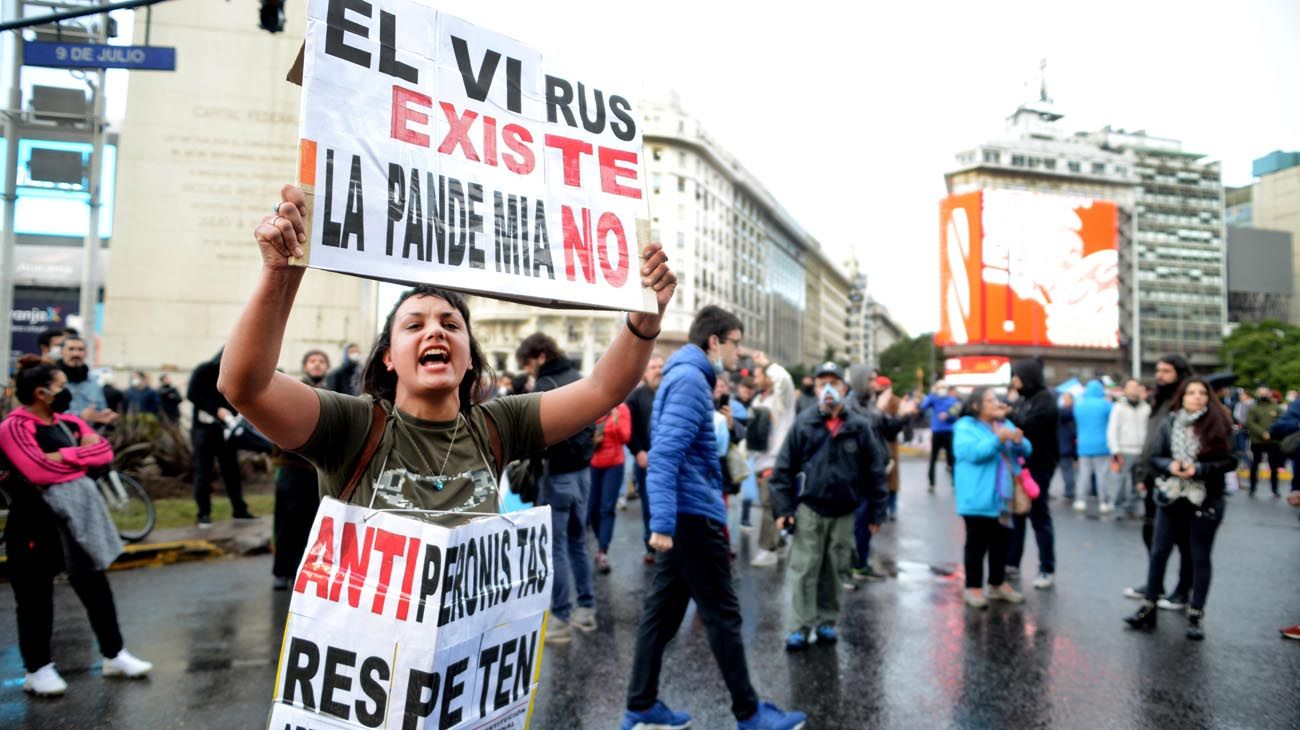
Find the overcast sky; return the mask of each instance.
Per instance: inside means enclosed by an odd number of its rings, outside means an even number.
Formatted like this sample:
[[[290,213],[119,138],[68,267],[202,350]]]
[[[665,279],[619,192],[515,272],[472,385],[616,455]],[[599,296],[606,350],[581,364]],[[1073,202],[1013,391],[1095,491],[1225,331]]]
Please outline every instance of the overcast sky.
[[[437,7],[531,45],[573,70],[595,69],[599,78],[634,90],[679,92],[685,107],[760,180],[837,261],[854,252],[865,264],[873,292],[913,334],[938,326],[937,201],[944,195],[943,174],[957,150],[996,135],[1018,103],[1037,93],[1038,60],[1048,58],[1048,88],[1070,131],[1110,125],[1183,140],[1186,147],[1223,161],[1227,184],[1249,183],[1251,160],[1275,149],[1300,150],[1300,1],[1050,3],[1046,2],[775,3],[663,0],[651,4],[596,1],[436,0]]]

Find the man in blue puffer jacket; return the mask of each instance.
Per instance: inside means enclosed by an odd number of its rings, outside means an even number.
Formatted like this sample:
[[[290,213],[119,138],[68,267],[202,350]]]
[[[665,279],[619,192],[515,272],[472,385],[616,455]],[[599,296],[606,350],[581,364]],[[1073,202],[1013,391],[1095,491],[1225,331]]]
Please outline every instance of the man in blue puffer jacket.
[[[1077,426],[1077,451],[1079,462],[1079,481],[1073,506],[1076,511],[1086,511],[1090,480],[1095,480],[1100,514],[1108,514],[1114,510],[1111,500],[1111,455],[1107,442],[1107,434],[1110,413],[1113,407],[1107,398],[1103,384],[1095,378],[1086,385],[1084,394],[1074,406],[1074,415]]]
[[[792,730],[803,725],[807,716],[797,712],[786,713],[768,702],[760,703],[749,677],[741,633],[742,617],[732,581],[729,543],[725,534],[726,512],[723,500],[723,481],[713,428],[713,389],[719,374],[737,365],[743,325],[734,314],[713,305],[699,311],[688,333],[688,344],[669,359],[654,401],[647,478],[651,534],[649,546],[658,552],[651,586],[646,596],[637,638],[623,730],[690,727],[690,716],[670,709],[657,697],[664,649],[679,629],[689,602],[693,599],[731,696],[731,708],[741,730],[753,728]]]

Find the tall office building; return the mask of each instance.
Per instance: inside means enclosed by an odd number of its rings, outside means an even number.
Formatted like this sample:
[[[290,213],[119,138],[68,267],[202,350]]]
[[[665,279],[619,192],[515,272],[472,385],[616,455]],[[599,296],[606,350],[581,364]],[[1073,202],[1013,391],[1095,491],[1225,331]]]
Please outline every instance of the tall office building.
[[[1225,200],[1219,161],[1207,161],[1203,154],[1183,150],[1181,141],[1107,127],[1087,136],[1103,150],[1123,154],[1138,177],[1135,226],[1139,344],[1143,369],[1149,370],[1164,352],[1184,353],[1196,369],[1217,368],[1227,319]]]
[[[1253,161],[1252,171],[1257,180],[1254,186],[1251,207],[1252,218],[1251,223],[1256,228],[1286,232],[1290,234],[1292,249],[1292,292],[1300,292],[1300,152],[1276,151]],[[1290,302],[1289,319],[1292,324],[1300,323],[1300,297],[1293,297]]]

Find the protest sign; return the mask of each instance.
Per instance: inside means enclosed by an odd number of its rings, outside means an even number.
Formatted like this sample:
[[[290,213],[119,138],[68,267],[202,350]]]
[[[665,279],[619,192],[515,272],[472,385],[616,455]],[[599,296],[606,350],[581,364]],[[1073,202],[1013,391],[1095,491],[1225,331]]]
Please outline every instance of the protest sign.
[[[457,528],[439,527],[396,512],[375,511],[326,498],[317,513],[310,544],[296,576],[279,660],[269,730],[324,730],[386,727],[413,730],[438,728],[520,730],[527,728],[540,675],[542,648],[551,596],[550,508],[537,508],[498,517],[484,517]]]
[[[549,67],[539,51],[413,0],[310,0],[303,54],[298,183],[307,193],[311,208],[305,257],[294,263],[399,283],[425,283],[531,302],[655,312],[654,291],[641,288],[640,252],[649,237],[640,116],[625,93]]]

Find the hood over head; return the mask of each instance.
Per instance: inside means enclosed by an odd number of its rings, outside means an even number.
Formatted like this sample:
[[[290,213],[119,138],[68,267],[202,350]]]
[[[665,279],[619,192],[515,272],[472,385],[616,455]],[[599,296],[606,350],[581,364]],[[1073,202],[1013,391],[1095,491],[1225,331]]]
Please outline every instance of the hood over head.
[[[865,394],[869,392],[871,368],[864,364],[856,364],[849,367],[848,374],[848,382],[851,389],[854,393],[861,394]]]
[[[1089,381],[1085,387],[1084,394],[1085,398],[1105,398],[1105,391],[1104,386],[1100,380],[1096,379]]]
[[[1022,386],[1019,393],[1023,397],[1030,397],[1046,389],[1042,362],[1036,358],[1024,358],[1012,362],[1012,373],[1020,379]]]

